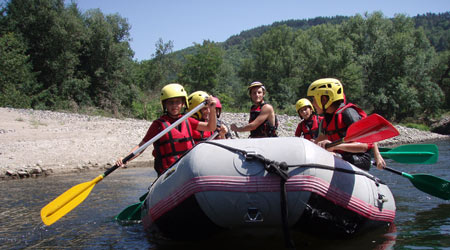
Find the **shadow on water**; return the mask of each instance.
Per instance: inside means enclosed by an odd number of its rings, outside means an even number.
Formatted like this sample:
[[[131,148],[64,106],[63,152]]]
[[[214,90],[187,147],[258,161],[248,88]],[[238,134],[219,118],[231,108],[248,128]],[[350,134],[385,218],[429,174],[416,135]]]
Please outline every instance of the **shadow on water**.
[[[275,234],[267,235],[262,238],[243,233],[242,234],[228,233],[209,239],[194,241],[160,241],[155,242],[150,239],[155,249],[161,250],[206,249],[224,250],[227,249],[256,249],[260,250],[285,249],[284,240],[282,234]],[[313,236],[297,232],[293,232],[291,236],[294,242],[296,249],[312,249],[323,250],[331,248],[335,250],[346,249],[352,249],[356,250],[365,249],[377,249],[382,250],[391,248],[395,242],[396,233],[395,232],[395,226],[391,226],[389,230],[383,229],[377,230],[349,239],[324,239],[328,236],[321,237]]]

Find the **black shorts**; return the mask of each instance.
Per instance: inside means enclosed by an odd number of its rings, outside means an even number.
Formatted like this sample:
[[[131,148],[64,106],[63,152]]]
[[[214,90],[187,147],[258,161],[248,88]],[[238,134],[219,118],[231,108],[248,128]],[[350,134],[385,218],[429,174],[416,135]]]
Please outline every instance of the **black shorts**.
[[[346,153],[342,154],[342,159],[343,159],[356,166],[357,167],[367,171],[369,171],[369,170],[371,166],[371,156],[369,153],[365,152],[366,153]]]

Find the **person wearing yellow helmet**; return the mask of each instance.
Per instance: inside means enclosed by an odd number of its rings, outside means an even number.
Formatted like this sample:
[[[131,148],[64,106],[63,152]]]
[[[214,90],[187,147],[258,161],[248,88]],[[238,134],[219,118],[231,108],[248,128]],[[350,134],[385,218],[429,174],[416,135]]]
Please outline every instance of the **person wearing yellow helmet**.
[[[190,117],[171,130],[153,143],[154,168],[159,176],[167,170],[174,162],[195,145],[192,136],[194,130],[205,131],[214,131],[216,127],[215,99],[207,97],[203,99],[207,101],[207,106],[211,110],[208,115],[208,121],[199,121]],[[172,83],[162,87],[160,99],[163,115],[159,118],[153,121],[146,134],[139,144],[129,152],[133,152],[152,138],[168,127],[181,117],[184,110],[189,104],[187,94],[183,86],[177,83]],[[122,157],[115,162],[119,165],[123,167]],[[142,151],[133,158],[141,155]]]
[[[188,111],[192,110],[205,100],[210,97],[215,99],[216,103],[216,118],[217,116],[217,105],[218,103],[216,98],[203,91],[196,91],[188,96],[188,104],[189,106]],[[213,135],[213,131],[202,131],[194,130],[192,135],[194,140],[196,144],[202,141],[205,141]],[[208,122],[209,118],[210,108],[206,106],[192,116],[199,121]],[[217,119],[217,126],[216,130],[219,133],[216,139],[224,139],[227,131],[226,127],[222,124],[219,124],[219,122]]]
[[[302,136],[306,139],[314,141],[319,134],[320,130],[320,125],[323,117],[319,116],[314,113],[314,108],[310,101],[305,98],[301,98],[296,103],[296,109],[297,113],[302,120],[298,125],[294,135],[297,137],[302,137]]]
[[[343,86],[339,80],[334,78],[325,78],[317,80],[310,84],[306,95],[311,98],[313,106],[318,114],[323,114],[325,119],[321,122],[322,132],[327,138],[321,137],[317,139],[318,145],[324,148],[326,144],[340,139],[344,137],[349,126],[353,123],[363,118],[368,117],[366,113],[356,105],[351,103],[346,103]],[[369,152],[373,147],[377,147],[374,151],[375,158],[378,168],[382,168],[386,166],[384,160],[378,152],[377,144],[352,142],[348,142],[326,149],[329,151],[339,153],[343,159],[360,168],[369,171],[371,164],[371,157]]]
[[[275,114],[273,107],[269,104],[264,101],[264,97],[266,93],[266,89],[264,85],[260,82],[252,82],[247,89],[253,103],[250,112],[249,124],[239,128],[236,124],[231,124],[231,130],[237,132],[241,132],[250,131],[250,138],[273,137],[277,137],[276,131],[278,127],[278,120]]]

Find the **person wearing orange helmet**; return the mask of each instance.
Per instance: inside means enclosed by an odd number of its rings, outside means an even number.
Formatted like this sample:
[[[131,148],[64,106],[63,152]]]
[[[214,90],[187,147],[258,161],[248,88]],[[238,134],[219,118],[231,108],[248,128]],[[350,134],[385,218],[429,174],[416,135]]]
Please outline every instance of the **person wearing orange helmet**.
[[[302,120],[298,125],[294,135],[297,137],[302,137],[302,136],[306,139],[313,141],[318,137],[320,130],[320,125],[323,117],[315,114],[314,108],[310,101],[306,98],[302,98],[297,101],[296,105],[296,109],[297,113]]]
[[[199,121],[190,117],[188,118],[178,126],[174,128],[153,143],[154,168],[159,176],[163,173],[177,160],[186,152],[195,145],[192,136],[194,130],[203,131],[214,131],[216,128],[216,116],[215,107],[216,103],[215,99],[208,96],[205,99],[210,110],[208,117],[208,121]],[[152,138],[168,127],[181,117],[184,109],[189,107],[187,94],[183,86],[177,83],[171,83],[162,88],[160,97],[163,114],[161,117],[153,121],[146,134],[139,144],[129,152],[133,152]],[[119,165],[123,167],[122,157],[115,162]],[[139,156],[143,151],[134,157]]]
[[[239,127],[235,124],[231,124],[231,130],[237,132],[241,132],[250,131],[250,138],[277,137],[278,120],[275,114],[273,107],[269,104],[264,101],[264,97],[266,93],[266,89],[264,85],[260,82],[252,82],[247,88],[253,104],[250,110],[250,114],[249,123],[243,127]]]
[[[321,129],[326,138],[321,137],[317,139],[318,145],[324,148],[327,144],[345,137],[348,127],[353,123],[368,116],[363,110],[353,103],[346,103],[343,86],[341,82],[337,79],[331,78],[324,78],[315,81],[309,85],[307,96],[312,99],[312,103],[315,109],[318,114],[323,114],[324,118],[322,122]],[[371,157],[369,152],[372,148],[377,146],[376,144],[352,142],[346,142],[327,149],[329,151],[339,153],[343,159],[364,170],[369,170],[371,165]],[[386,166],[384,160],[381,156],[376,148],[374,154],[378,169]]]

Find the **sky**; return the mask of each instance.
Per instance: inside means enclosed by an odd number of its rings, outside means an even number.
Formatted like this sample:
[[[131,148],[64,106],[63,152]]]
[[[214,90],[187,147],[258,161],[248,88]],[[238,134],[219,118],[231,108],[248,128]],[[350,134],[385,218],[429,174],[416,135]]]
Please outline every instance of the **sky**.
[[[138,61],[150,59],[155,52],[155,44],[160,38],[166,43],[171,40],[174,46],[173,51],[181,50],[196,43],[200,44],[205,40],[217,42],[223,42],[233,35],[237,35],[242,31],[265,25],[269,25],[275,22],[296,19],[309,19],[317,17],[349,16],[380,11],[387,17],[392,17],[396,14],[403,14],[412,17],[418,14],[450,12],[450,0],[318,0],[314,1],[296,0],[151,0],[73,0],[84,14],[86,10],[99,8],[103,14],[117,14],[126,19],[131,26],[130,35],[131,40],[130,45],[135,54],[134,59]],[[71,0],[65,1],[69,4]]]

